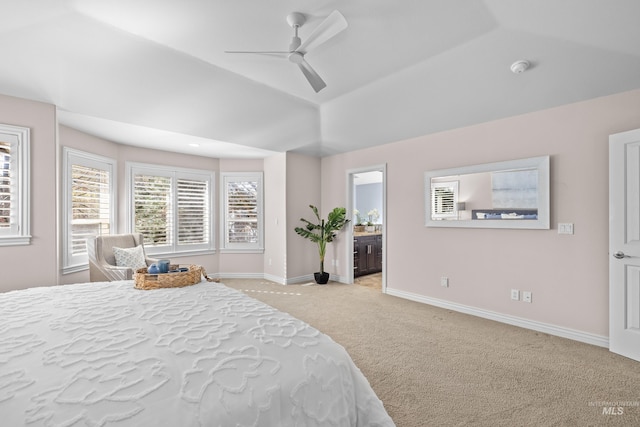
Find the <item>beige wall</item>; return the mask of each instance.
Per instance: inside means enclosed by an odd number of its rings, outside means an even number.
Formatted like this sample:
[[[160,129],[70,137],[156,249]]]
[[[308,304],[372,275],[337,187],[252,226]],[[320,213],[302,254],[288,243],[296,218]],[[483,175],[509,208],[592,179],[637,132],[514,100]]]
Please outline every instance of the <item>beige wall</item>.
[[[344,176],[347,169],[387,163],[387,284],[389,289],[415,299],[435,299],[497,313],[606,337],[608,330],[608,139],[610,134],[640,127],[640,90],[560,107],[326,158],[322,162],[322,206],[346,205]],[[551,155],[551,230],[529,230],[430,228],[424,227],[425,191],[423,182],[425,171],[544,155]],[[533,304],[510,301],[511,288],[533,292]],[[557,235],[557,222],[575,223],[575,235]],[[440,287],[440,276],[449,276],[450,288]]]
[[[47,104],[0,95],[0,123],[30,128],[31,186],[30,214],[31,218],[31,233],[32,237],[30,245],[0,247],[0,258],[3,272],[0,276],[0,292],[15,289],[55,284],[57,280],[56,226],[57,222],[56,187],[56,147],[55,143],[56,131],[55,106]]]
[[[308,205],[313,205],[319,208],[321,216],[326,218],[327,213],[322,209],[321,198],[321,186],[320,159],[295,153],[287,153],[286,170],[287,177],[286,182],[286,208],[287,230],[287,279],[289,284],[313,279],[313,273],[319,271],[319,259],[317,245],[295,233],[294,228],[305,224],[300,221],[301,217],[313,222],[315,217]],[[332,273],[333,271],[325,263],[325,271]]]

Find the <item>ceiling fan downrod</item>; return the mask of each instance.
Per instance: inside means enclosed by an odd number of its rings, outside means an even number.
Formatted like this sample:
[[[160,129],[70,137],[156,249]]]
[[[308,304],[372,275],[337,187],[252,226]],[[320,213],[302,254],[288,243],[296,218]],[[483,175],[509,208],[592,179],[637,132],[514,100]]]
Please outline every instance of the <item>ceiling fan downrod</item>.
[[[289,14],[286,19],[288,24],[294,29],[294,35],[289,46],[289,51],[293,52],[301,46],[301,40],[298,35],[298,29],[307,21],[304,15],[298,12],[294,12]]]

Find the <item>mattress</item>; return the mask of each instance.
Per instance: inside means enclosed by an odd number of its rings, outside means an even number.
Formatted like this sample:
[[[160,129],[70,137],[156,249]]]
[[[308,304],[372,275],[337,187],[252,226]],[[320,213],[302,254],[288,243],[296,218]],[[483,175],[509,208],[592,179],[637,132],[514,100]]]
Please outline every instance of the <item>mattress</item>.
[[[291,426],[394,426],[393,422],[363,375],[342,346],[304,322],[222,284],[205,282],[190,287],[147,291],[135,289],[131,280],[34,288],[0,294],[0,424],[8,426]]]

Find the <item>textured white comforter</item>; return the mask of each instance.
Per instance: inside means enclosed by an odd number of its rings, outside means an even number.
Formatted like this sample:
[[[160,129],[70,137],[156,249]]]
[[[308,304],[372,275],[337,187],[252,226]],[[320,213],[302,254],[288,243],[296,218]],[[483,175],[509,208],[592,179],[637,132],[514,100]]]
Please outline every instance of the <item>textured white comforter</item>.
[[[26,289],[0,294],[0,426],[101,426],[105,425],[150,426],[393,426],[392,422],[365,378],[341,346],[305,323],[241,293],[220,284],[205,282],[185,288],[144,291],[135,289],[132,281],[122,281]]]

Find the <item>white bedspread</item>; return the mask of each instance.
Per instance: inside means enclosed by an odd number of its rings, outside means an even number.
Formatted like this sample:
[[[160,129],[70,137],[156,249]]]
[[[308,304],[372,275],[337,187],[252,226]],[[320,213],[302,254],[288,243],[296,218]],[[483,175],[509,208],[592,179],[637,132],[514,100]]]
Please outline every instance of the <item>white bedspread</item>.
[[[205,282],[185,288],[144,291],[135,289],[130,281],[26,289],[0,294],[0,426],[101,426],[105,425],[144,426],[393,426],[392,422],[366,379],[341,346],[305,323],[241,293],[220,284]]]

